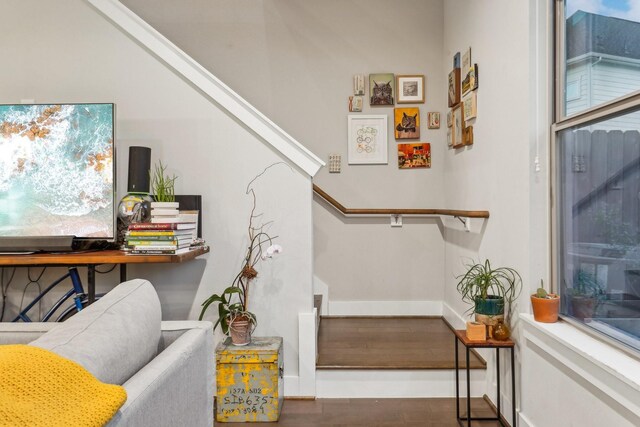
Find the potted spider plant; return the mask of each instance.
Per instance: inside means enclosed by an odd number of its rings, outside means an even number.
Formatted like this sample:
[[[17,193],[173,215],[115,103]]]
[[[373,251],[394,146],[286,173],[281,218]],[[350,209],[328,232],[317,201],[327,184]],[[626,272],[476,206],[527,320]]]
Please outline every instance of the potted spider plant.
[[[571,314],[582,321],[586,318],[593,318],[597,308],[601,301],[605,296],[605,292],[603,287],[594,275],[579,268],[574,274],[572,288],[567,289],[568,293],[571,310]]]
[[[483,263],[471,263],[466,265],[467,271],[463,274],[456,277],[458,281],[457,288],[462,296],[462,300],[473,305],[472,310],[475,314],[476,320],[489,326],[494,326],[503,318],[508,325],[508,319],[505,315],[505,306],[508,317],[511,310],[511,306],[520,294],[522,283],[521,277],[515,269],[508,267],[493,268],[488,259]]]

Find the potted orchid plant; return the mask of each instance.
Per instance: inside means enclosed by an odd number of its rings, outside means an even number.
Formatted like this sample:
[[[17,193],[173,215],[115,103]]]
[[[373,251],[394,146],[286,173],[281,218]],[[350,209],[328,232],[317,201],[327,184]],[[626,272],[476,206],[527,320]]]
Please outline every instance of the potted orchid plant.
[[[199,320],[202,320],[207,310],[212,304],[217,303],[218,318],[214,326],[214,330],[220,325],[223,333],[231,336],[233,345],[248,345],[251,340],[251,335],[257,324],[257,318],[249,309],[250,286],[258,274],[256,267],[259,262],[269,259],[282,252],[282,246],[272,243],[278,236],[270,236],[265,230],[266,223],[257,226],[253,224],[261,215],[256,213],[256,195],[251,185],[262,173],[249,182],[246,193],[252,196],[253,205],[249,219],[248,230],[248,247],[240,269],[231,283],[222,293],[212,295],[203,302]]]

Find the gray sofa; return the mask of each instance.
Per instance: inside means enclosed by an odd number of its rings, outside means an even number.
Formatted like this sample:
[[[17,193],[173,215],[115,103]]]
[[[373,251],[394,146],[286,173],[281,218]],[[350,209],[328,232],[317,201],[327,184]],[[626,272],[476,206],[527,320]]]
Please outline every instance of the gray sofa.
[[[111,427],[213,426],[213,401],[214,349],[211,322],[189,321],[161,321],[160,301],[152,285],[146,280],[137,279],[120,284],[101,299],[63,323],[0,323],[0,344],[28,344],[47,349],[78,363],[103,382],[123,385],[127,393],[127,400],[107,426]]]

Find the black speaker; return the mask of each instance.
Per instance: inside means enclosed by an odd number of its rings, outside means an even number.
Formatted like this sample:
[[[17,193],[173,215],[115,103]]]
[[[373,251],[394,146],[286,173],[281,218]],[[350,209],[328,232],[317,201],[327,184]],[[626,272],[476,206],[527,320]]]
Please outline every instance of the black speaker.
[[[150,187],[151,149],[147,147],[135,146],[130,146],[129,151],[128,188],[127,193],[149,193]]]

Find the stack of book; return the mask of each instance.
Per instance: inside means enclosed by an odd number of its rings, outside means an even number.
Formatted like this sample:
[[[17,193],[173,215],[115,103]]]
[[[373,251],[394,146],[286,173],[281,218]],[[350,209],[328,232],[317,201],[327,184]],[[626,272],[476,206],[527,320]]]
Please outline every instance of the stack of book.
[[[137,223],[129,225],[125,240],[126,246],[128,253],[138,255],[167,255],[180,254],[188,251],[193,239],[193,232],[196,227],[196,223],[188,223],[166,222],[164,223]]]

